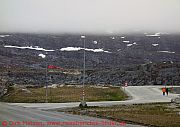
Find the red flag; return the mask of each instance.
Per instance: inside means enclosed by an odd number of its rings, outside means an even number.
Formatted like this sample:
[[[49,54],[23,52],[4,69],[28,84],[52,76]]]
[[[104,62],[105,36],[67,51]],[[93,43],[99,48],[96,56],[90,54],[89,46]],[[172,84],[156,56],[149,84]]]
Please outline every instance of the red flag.
[[[57,66],[52,65],[48,65],[48,69],[64,69]]]

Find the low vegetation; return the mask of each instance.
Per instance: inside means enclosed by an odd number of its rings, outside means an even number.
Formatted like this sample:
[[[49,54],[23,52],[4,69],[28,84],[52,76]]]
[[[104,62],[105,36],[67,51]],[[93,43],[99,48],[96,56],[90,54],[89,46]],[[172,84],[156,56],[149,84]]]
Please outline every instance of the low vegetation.
[[[27,88],[19,87],[15,86],[17,87],[11,87],[9,88],[7,93],[1,99],[1,101],[10,102],[14,102],[19,103],[24,102],[28,103],[41,102],[45,102],[45,97],[46,89],[42,87],[40,88]],[[125,100],[127,97],[123,91],[118,87],[101,87],[85,86],[85,97],[86,101],[116,101]],[[54,103],[63,102],[74,102],[81,101],[82,97],[82,86],[71,86],[65,85],[65,86],[54,88],[48,88],[48,102]]]
[[[176,107],[176,108],[170,104],[144,104],[142,105],[123,105],[119,106],[101,107],[96,107],[80,108],[76,108],[59,110],[59,111],[64,112],[81,115],[86,115],[90,116],[103,118],[113,120],[119,122],[121,122],[137,124],[148,126],[168,127],[179,127],[180,125],[180,114],[179,106]]]

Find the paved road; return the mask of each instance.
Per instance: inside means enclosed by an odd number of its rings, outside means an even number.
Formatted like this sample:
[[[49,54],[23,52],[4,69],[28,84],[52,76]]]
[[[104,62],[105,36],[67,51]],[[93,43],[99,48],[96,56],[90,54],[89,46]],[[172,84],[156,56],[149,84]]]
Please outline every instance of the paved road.
[[[0,103],[0,127],[45,127],[80,127],[78,126],[85,127],[143,127],[138,125],[123,124],[123,122],[119,122],[119,123],[103,119],[95,118],[91,117],[74,115],[51,111],[44,111],[39,109],[29,108],[24,108],[20,106],[8,105],[5,103]],[[74,123],[74,124],[72,123],[73,121]]]
[[[130,100],[122,101],[110,101],[92,102],[87,102],[88,106],[106,106],[122,104],[133,104],[148,103],[165,102],[170,102],[172,98],[176,97],[179,95],[177,94],[171,94],[170,92],[168,96],[162,96],[162,92],[161,92],[160,88],[162,88],[162,86],[129,86],[125,88],[125,92],[130,96],[131,96],[131,98]],[[80,102],[74,102],[72,103],[11,103],[8,105],[16,105],[26,107],[36,108],[41,109],[48,109],[63,108],[72,107],[76,107],[78,106]],[[178,87],[180,87],[179,85]]]
[[[85,125],[88,127],[94,127],[95,125],[91,125],[95,123],[88,123],[91,122],[98,122],[96,126],[98,127],[100,126],[103,127],[112,127],[112,125],[106,125],[109,124],[113,124],[112,121],[89,117],[83,116],[72,115],[58,112],[41,110],[44,109],[51,109],[60,108],[71,107],[75,107],[79,105],[79,101],[74,103],[39,103],[34,104],[22,103],[0,103],[0,126],[2,126],[2,124],[13,124],[15,121],[17,125],[16,127],[26,126],[22,125],[25,120],[24,124],[28,123],[25,121],[32,122],[30,121],[36,122],[40,122],[35,124],[41,124],[47,127],[57,127],[57,125],[47,125],[48,123],[46,122],[54,122],[52,121],[59,122],[66,122],[66,124],[70,124],[69,122],[87,122],[83,124],[90,124],[92,124],[90,125]],[[171,98],[179,96],[175,94],[169,94],[169,96],[162,96],[161,90],[158,88],[162,88],[159,86],[130,86],[125,89],[125,91],[131,96],[132,100],[122,101],[116,101],[96,102],[88,102],[87,104],[90,106],[102,106],[100,105],[107,106],[119,104],[126,104],[145,103],[166,102],[170,102]],[[127,124],[126,127],[141,127],[138,125],[131,125]],[[73,125],[61,125],[64,127],[70,127]],[[122,127],[121,123],[116,123],[117,125],[115,126],[120,126]],[[78,123],[81,124],[76,126],[80,126],[82,125],[82,123]],[[63,123],[58,123],[61,124]]]

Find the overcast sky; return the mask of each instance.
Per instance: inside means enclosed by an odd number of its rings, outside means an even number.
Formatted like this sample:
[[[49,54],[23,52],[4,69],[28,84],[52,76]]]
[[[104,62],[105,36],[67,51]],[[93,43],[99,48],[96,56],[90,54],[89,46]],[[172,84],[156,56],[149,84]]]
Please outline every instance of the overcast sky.
[[[143,30],[141,31],[170,32],[180,32],[180,0],[0,0],[0,32],[31,32],[70,33],[106,33],[129,32]]]

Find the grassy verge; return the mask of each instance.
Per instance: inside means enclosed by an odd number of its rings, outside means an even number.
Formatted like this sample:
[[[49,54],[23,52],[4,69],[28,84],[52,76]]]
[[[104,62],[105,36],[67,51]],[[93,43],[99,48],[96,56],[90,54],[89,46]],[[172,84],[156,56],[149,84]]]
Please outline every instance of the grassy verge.
[[[6,95],[1,98],[1,101],[10,102],[14,102],[19,103],[24,102],[28,103],[39,102],[45,102],[45,89],[43,88],[30,88],[24,89],[20,87],[11,87]],[[94,87],[90,86],[86,86],[85,89],[85,97],[86,101],[116,101],[125,100],[127,97],[127,95],[118,88],[113,87],[99,88]],[[62,86],[64,87],[54,88],[48,88],[48,102],[56,103],[61,102],[74,102],[81,101],[82,95],[82,88],[74,86]]]
[[[120,106],[102,107],[90,107],[82,109],[78,108],[76,108],[60,110],[58,111],[64,112],[81,115],[86,115],[95,117],[99,117],[113,120],[119,122],[125,121],[127,123],[134,123],[149,126],[168,127],[180,127],[180,114],[177,113],[180,112],[180,106],[175,109],[174,107],[172,108],[171,104],[145,104],[143,105],[124,105]]]

